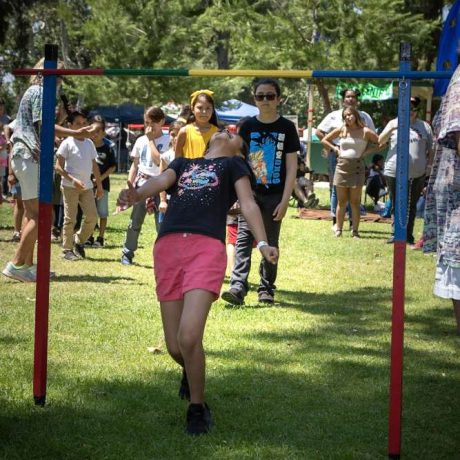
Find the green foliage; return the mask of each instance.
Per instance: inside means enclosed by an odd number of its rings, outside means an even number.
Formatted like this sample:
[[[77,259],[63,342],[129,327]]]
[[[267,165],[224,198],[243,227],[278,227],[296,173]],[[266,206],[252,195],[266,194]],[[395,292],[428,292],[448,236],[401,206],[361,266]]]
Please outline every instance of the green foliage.
[[[173,0],[166,2],[158,0],[42,0],[33,2],[14,18],[17,25],[4,40],[4,57],[14,66],[30,65],[42,55],[44,42],[59,43],[66,65],[80,67],[133,68],[210,68],[283,69],[393,69],[398,67],[399,42],[406,41],[412,42],[415,68],[429,68],[433,63],[436,34],[440,31],[439,1],[427,8],[423,1],[392,0]],[[215,92],[217,101],[235,97],[251,102],[251,78],[222,79],[200,78],[91,78],[69,78],[72,87],[69,91],[85,106],[127,102],[146,104],[159,104],[170,98],[187,103],[189,94],[199,87],[211,87]],[[304,114],[306,105],[305,82],[294,80],[282,81],[286,102],[284,113]],[[17,38],[25,34],[28,47],[18,47]],[[19,93],[25,86],[24,79],[15,82],[15,90]],[[333,86],[334,82],[328,79],[327,84]],[[317,115],[322,115],[321,105]],[[329,101],[323,101],[326,108]]]

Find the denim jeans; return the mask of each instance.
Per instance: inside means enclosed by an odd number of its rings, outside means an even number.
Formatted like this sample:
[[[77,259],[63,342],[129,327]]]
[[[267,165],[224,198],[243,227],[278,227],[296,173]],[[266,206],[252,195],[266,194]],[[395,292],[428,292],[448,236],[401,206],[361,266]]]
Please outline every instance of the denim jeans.
[[[132,210],[124,244],[123,248],[122,253],[131,259],[134,257],[134,254],[138,247],[138,241],[142,226],[144,222],[147,212],[144,200],[135,204]],[[157,211],[154,213],[155,221],[155,225],[157,233],[159,229],[159,214]]]
[[[334,175],[337,163],[337,157],[334,151],[330,151],[327,158],[328,162],[328,175],[329,179],[330,199],[330,212],[332,217],[336,217],[337,199],[337,195],[336,188],[333,184]]]
[[[409,201],[408,206],[407,228],[406,239],[410,244],[415,242],[413,231],[415,220],[417,203],[425,184],[425,174],[423,176],[409,180],[408,185],[408,197]],[[392,222],[392,237],[394,234],[394,218],[395,206],[396,184],[396,177],[385,176],[389,191],[389,197],[392,204],[391,213],[393,217]]]
[[[248,278],[251,267],[251,257],[254,238],[244,217],[240,215],[238,221],[238,232],[235,253],[235,262],[230,281],[230,287],[239,290],[245,296],[249,289],[248,282]],[[256,200],[261,212],[269,246],[278,247],[281,225],[281,221],[273,221],[273,212],[276,207],[281,201],[282,195],[277,194],[269,195],[260,195],[256,195]],[[274,295],[276,277],[277,275],[277,265],[273,265],[262,258],[259,268],[260,282],[257,291],[267,293]]]

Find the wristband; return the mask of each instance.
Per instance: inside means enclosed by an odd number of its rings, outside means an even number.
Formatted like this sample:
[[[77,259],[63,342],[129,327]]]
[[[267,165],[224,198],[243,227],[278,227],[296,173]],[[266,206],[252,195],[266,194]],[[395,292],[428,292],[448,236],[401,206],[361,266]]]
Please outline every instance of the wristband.
[[[268,243],[266,241],[262,240],[258,242],[256,246],[258,250],[261,250],[262,247],[268,246]]]

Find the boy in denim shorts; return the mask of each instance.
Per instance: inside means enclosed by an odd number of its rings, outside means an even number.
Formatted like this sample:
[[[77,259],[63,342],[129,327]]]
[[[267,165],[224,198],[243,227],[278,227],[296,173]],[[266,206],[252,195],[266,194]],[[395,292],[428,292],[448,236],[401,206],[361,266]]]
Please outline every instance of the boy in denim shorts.
[[[92,119],[92,125],[94,132],[92,139],[95,145],[97,154],[96,162],[99,169],[103,191],[102,199],[96,200],[96,206],[99,219],[99,235],[94,242],[92,234],[84,245],[90,245],[93,247],[103,247],[104,243],[105,229],[106,231],[109,209],[110,175],[115,172],[117,165],[112,142],[105,138],[105,121],[101,116],[97,115]]]

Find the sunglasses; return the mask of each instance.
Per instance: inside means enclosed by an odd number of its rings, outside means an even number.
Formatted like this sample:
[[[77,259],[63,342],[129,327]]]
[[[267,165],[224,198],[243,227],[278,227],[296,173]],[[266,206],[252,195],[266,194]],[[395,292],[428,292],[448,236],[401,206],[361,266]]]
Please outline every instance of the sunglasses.
[[[256,101],[262,101],[265,99],[268,101],[273,101],[276,99],[277,95],[272,93],[269,93],[265,94],[261,93],[259,94],[255,94],[254,97]]]

